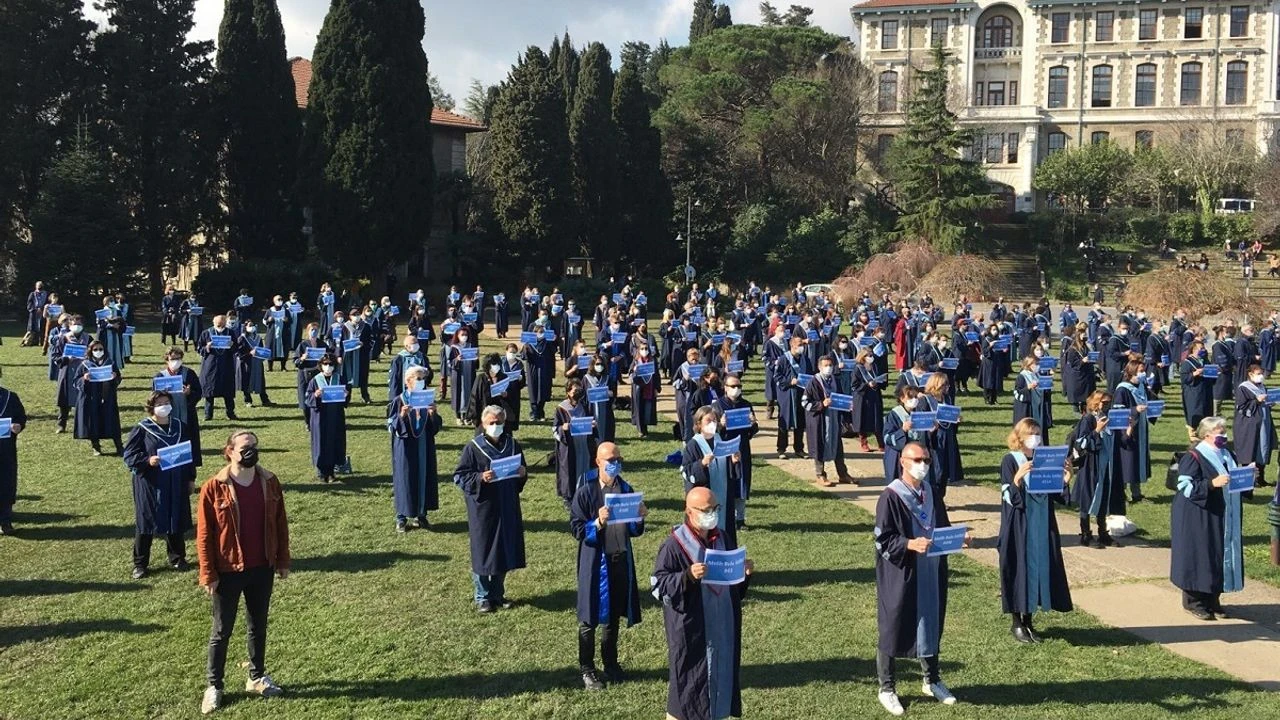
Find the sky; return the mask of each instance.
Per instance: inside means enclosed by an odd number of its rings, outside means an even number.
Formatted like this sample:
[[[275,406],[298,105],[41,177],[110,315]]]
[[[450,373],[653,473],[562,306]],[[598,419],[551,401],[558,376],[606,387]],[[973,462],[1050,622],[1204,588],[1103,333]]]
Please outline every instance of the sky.
[[[663,37],[672,45],[685,45],[694,0],[421,0],[426,14],[425,48],[431,71],[439,77],[444,88],[461,105],[473,78],[489,86],[503,80],[520,53],[531,44],[547,48],[555,36],[568,30],[576,46],[600,40],[612,51],[615,61],[623,41],[640,40],[655,46]],[[288,56],[310,57],[329,4],[328,0],[278,0],[285,28]],[[810,21],[835,35],[848,36],[853,32],[849,9],[855,0],[802,0],[798,3],[815,9]],[[196,0],[196,25],[191,39],[216,40],[224,0]],[[758,0],[729,0],[735,23],[756,23],[759,19]],[[85,0],[86,12],[91,19],[103,23],[103,15],[92,8],[93,0]],[[790,2],[773,2],[783,12]]]

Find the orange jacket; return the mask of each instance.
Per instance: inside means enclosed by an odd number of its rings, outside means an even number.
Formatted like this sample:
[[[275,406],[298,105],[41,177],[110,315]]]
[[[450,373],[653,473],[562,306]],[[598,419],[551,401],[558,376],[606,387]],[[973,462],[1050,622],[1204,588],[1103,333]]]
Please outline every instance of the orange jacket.
[[[220,573],[244,571],[244,564],[239,532],[240,508],[235,494],[240,488],[230,477],[229,464],[202,485],[197,506],[197,526],[196,541],[199,566],[199,582],[204,587],[217,580]],[[291,561],[287,520],[281,487],[277,478],[267,470],[258,467],[254,469],[264,491],[264,545],[268,564],[277,571],[289,569]]]

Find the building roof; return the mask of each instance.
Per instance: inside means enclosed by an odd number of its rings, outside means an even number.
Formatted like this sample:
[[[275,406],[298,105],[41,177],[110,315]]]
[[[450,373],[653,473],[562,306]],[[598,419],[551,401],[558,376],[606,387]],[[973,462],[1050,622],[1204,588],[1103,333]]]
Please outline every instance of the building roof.
[[[967,2],[957,2],[957,0],[866,0],[853,6],[852,10],[856,12],[884,8],[906,8],[922,6],[940,6],[945,5],[968,4]]]
[[[308,104],[308,92],[312,77],[312,64],[310,60],[302,57],[294,57],[289,60],[295,87],[295,97],[298,108],[306,108]],[[486,126],[468,117],[438,108],[433,108],[430,121],[433,126],[449,128],[466,132],[478,132],[488,130]]]

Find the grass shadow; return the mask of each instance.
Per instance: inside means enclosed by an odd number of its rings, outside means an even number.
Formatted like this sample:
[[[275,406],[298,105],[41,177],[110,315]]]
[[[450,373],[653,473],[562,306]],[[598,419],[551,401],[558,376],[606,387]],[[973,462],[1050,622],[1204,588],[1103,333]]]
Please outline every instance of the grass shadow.
[[[15,535],[21,539],[41,541],[48,540],[68,540],[72,541],[132,539],[135,534],[135,527],[128,525],[52,525],[37,527],[19,527],[15,529]]]
[[[577,594],[576,590],[561,589],[537,597],[526,599],[521,599],[520,604],[530,606],[546,612],[563,612],[577,610]]]
[[[870,567],[860,568],[814,569],[789,569],[761,571],[752,575],[752,589],[759,587],[789,587],[804,588],[817,585],[844,583],[875,583],[875,569]]]
[[[399,551],[356,553],[341,553],[323,556],[292,558],[291,572],[338,572],[355,573],[385,570],[401,562],[417,561],[440,562],[448,561],[451,556],[440,554],[417,554]]]
[[[56,623],[0,627],[0,648],[7,647],[27,642],[39,642],[60,638],[77,638],[88,634],[97,633],[149,634],[167,630],[166,626],[155,624],[141,624],[123,618],[62,622]]]
[[[1171,713],[1228,709],[1232,704],[1215,696],[1254,688],[1240,681],[1191,677],[1175,678],[1093,679],[1069,682],[998,684],[976,685],[965,689],[964,700],[968,704],[991,707],[1026,707],[1041,702],[1063,703],[1081,706],[1151,704]]]
[[[21,580],[0,580],[0,596],[7,597],[67,595],[84,592],[127,592],[140,590],[146,587],[136,583],[132,584],[42,579],[25,579]]]

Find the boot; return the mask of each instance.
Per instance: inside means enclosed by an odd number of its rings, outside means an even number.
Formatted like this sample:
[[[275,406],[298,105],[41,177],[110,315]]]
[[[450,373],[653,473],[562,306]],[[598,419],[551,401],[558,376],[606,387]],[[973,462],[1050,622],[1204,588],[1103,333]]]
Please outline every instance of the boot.
[[[1030,644],[1034,642],[1023,622],[1023,616],[1018,613],[1012,613],[1011,633],[1015,639],[1020,643],[1026,644]]]
[[[1040,643],[1041,641],[1036,633],[1034,628],[1031,614],[1023,614],[1023,627],[1027,635],[1033,643]]]
[[[1083,547],[1090,545],[1095,540],[1090,528],[1088,519],[1082,519],[1080,522],[1080,534],[1079,545]]]

